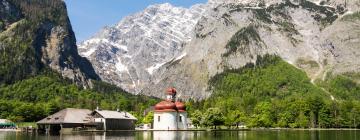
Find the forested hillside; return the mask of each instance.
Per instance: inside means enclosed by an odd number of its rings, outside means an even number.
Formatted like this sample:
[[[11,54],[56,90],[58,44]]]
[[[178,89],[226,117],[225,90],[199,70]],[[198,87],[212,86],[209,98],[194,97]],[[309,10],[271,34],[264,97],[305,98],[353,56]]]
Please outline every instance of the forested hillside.
[[[68,17],[65,3],[61,0],[0,0],[0,118],[6,118],[16,122],[28,121],[33,122],[41,119],[64,108],[81,108],[94,109],[97,107],[104,109],[131,111],[140,118],[143,111],[158,100],[150,97],[132,95],[114,86],[98,81],[99,79],[91,65],[87,59],[83,58],[78,54],[75,37]]]
[[[43,73],[39,75],[16,83],[11,85],[0,85],[0,118],[7,118],[16,122],[26,121],[28,122],[37,121],[64,108],[81,108],[94,109],[99,106],[102,109],[107,109],[114,110],[118,109],[132,112],[139,117],[141,117],[142,112],[151,105],[155,104],[158,100],[150,97],[132,95],[123,91],[115,86],[100,82],[95,82],[93,90],[84,90],[78,87],[74,84],[72,84],[71,80],[61,78],[61,76],[55,73],[49,72],[47,73]]]
[[[229,126],[241,123],[251,127],[276,127],[299,128],[347,128],[360,127],[360,85],[344,76],[331,76],[324,82],[314,85],[307,76],[306,73],[296,68],[275,56],[266,55],[258,58],[256,64],[248,64],[244,68],[233,70],[228,70],[223,73],[216,76],[210,81],[212,86],[213,95],[208,100],[197,102],[192,101],[188,103],[193,121],[202,126],[225,125]],[[215,119],[206,119],[208,118],[217,118]]]
[[[69,20],[67,14],[66,4],[61,0],[4,0],[0,0],[0,60],[0,83],[4,83],[8,84],[37,75],[45,69],[51,68],[53,70],[70,79],[79,85],[84,86],[92,86],[88,79],[99,79],[88,60],[79,56],[76,45],[76,40]]]

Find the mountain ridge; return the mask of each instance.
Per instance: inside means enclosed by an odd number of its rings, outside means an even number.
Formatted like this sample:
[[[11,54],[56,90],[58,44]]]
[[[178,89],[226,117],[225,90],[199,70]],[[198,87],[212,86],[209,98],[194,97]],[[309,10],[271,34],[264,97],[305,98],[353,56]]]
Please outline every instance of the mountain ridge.
[[[90,39],[79,44],[80,55],[88,58],[94,65],[97,72],[103,80],[115,84],[132,93],[139,93],[143,87],[148,86],[147,83],[153,79],[153,75],[158,68],[168,61],[174,58],[174,56],[179,55],[180,51],[184,44],[190,40],[191,32],[193,27],[203,11],[202,5],[195,5],[189,9],[179,7],[175,7],[168,3],[148,6],[144,11],[126,17],[113,27],[106,27]]]
[[[357,13],[359,2],[355,1],[347,1],[346,5],[344,1],[336,0],[325,1],[305,0],[276,0],[270,1],[250,0],[248,1],[209,1],[205,6],[205,11],[194,27],[191,41],[187,42],[177,54],[170,57],[153,67],[157,69],[151,73],[154,78],[148,81],[150,86],[142,86],[138,93],[162,97],[162,89],[171,86],[177,87],[183,98],[190,98],[201,99],[211,96],[211,91],[209,89],[208,81],[215,75],[222,72],[226,69],[237,69],[242,67],[248,63],[252,63],[256,62],[256,56],[262,56],[268,54],[272,54],[277,55],[289,63],[305,71],[314,83],[318,79],[325,79],[328,73],[336,74],[353,73],[359,72],[359,64],[353,60],[357,58],[357,54],[356,39],[358,35],[358,30],[350,30],[349,27],[357,29],[357,20],[344,21],[343,18]],[[338,30],[348,34],[337,35]],[[347,38],[353,38],[344,42]],[[151,53],[154,51],[147,50]]]
[[[0,33],[0,47],[2,54],[0,54],[1,61],[0,76],[1,74],[0,82],[9,84],[19,80],[25,79],[29,77],[35,76],[48,69],[52,70],[59,73],[64,77],[71,79],[78,85],[87,88],[92,86],[91,79],[99,80],[98,76],[94,71],[89,61],[79,55],[77,50],[76,41],[69,19],[67,15],[66,6],[64,2],[59,0],[50,1],[38,0],[23,1],[19,0],[1,0],[0,5],[2,10],[0,10],[1,23],[5,23]]]

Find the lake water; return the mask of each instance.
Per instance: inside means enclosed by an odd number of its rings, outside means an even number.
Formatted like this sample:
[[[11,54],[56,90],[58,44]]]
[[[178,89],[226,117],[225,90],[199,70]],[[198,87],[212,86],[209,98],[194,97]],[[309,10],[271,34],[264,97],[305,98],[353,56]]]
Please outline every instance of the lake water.
[[[0,132],[0,140],[360,140],[360,130],[324,130],[320,131],[300,130],[266,130],[262,131],[258,131],[214,131],[210,132],[204,131],[156,131],[153,132],[149,131],[140,132],[142,131],[132,132],[108,132],[104,133],[94,132],[87,132],[67,134],[55,135],[48,135],[32,133],[16,132]]]

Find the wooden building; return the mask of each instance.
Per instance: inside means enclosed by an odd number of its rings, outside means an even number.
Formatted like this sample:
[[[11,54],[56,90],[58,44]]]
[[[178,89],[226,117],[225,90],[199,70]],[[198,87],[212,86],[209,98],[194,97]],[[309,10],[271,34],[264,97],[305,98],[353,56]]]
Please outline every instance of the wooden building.
[[[135,130],[135,123],[137,120],[134,116],[127,112],[114,111],[104,110],[94,110],[91,115],[94,117],[94,121],[97,125],[97,129],[99,130],[103,130],[107,131],[112,130]]]
[[[91,115],[92,111],[87,109],[80,109],[68,108],[60,111],[41,120],[37,122],[38,128],[40,130],[48,132],[63,132],[72,131],[78,129],[83,129],[88,128],[95,127],[95,124],[93,122],[92,117]]]
[[[104,110],[97,110],[93,111],[86,109],[80,109],[68,108],[60,111],[41,120],[37,122],[38,128],[40,131],[49,132],[66,132],[86,130],[102,130],[106,131],[111,130],[135,130],[135,121],[137,120],[134,116],[127,112],[123,112]]]

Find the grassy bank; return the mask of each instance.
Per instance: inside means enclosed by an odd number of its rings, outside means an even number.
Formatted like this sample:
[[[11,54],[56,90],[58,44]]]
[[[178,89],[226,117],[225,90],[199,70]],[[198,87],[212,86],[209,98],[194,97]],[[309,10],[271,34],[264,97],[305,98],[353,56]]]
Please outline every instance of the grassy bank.
[[[28,127],[37,128],[36,122],[18,122],[20,123],[16,123],[16,126],[19,128],[24,128]]]

